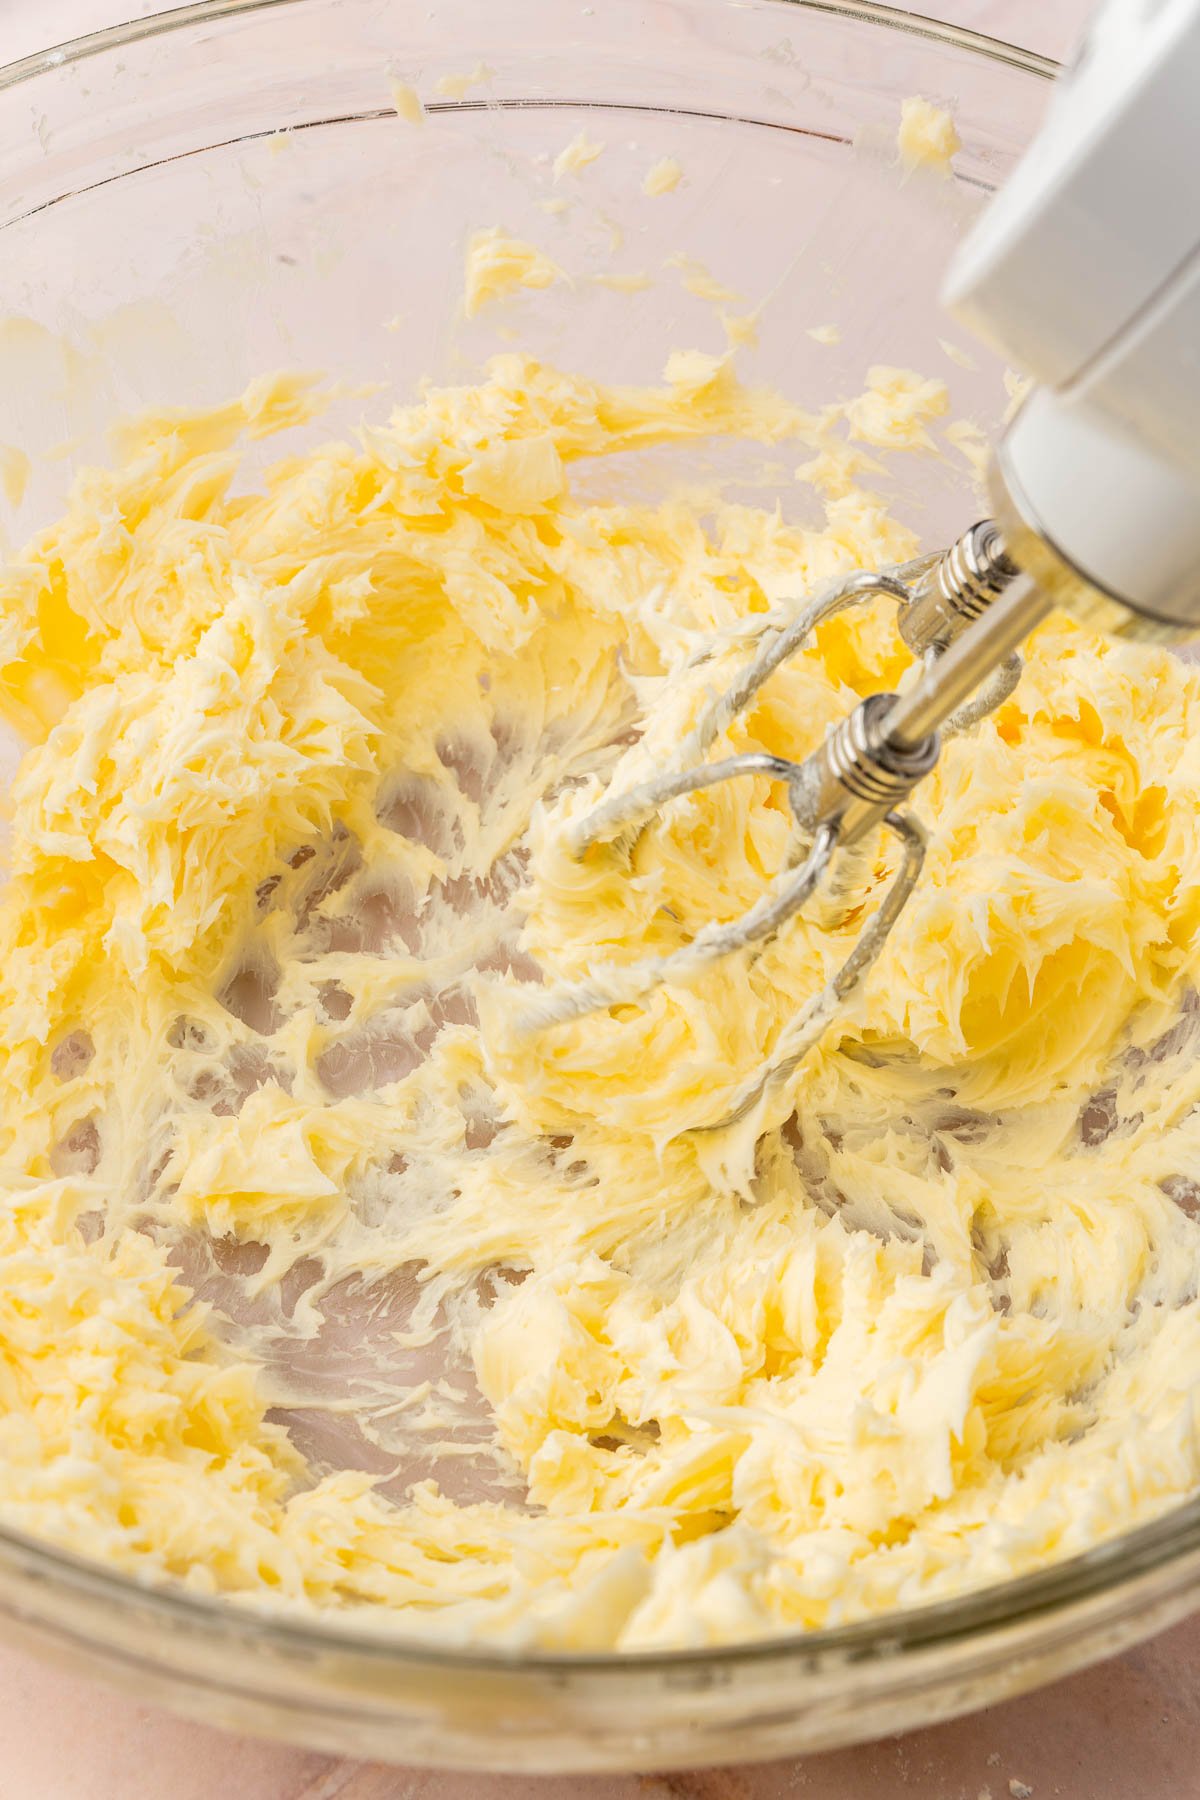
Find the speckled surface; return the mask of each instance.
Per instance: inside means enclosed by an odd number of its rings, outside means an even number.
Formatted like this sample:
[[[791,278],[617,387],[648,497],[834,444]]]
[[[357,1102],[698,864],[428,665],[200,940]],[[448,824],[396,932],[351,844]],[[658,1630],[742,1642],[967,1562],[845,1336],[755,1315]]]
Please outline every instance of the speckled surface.
[[[656,1776],[529,1778],[442,1774],[360,1764],[232,1736],[173,1719],[7,1649],[0,1649],[0,1800],[326,1800],[583,1800],[886,1800],[909,1794],[928,1800],[1024,1800],[1026,1790],[1037,1800],[1183,1800],[1200,1793],[1200,1621],[1199,1616],[1120,1658],[1007,1705],[906,1737],[794,1762]],[[1067,50],[1087,9],[1086,0],[926,0],[921,9],[1055,55]],[[88,29],[156,10],[157,0],[0,0],[0,62]]]

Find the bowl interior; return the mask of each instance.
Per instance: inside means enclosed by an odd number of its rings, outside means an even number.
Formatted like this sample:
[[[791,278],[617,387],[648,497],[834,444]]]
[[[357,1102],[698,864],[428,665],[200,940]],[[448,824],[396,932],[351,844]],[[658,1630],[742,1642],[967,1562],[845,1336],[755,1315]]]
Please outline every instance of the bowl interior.
[[[936,452],[884,461],[877,485],[929,548],[955,537],[978,507],[972,467],[944,429],[967,419],[990,433],[1009,402],[1000,364],[950,326],[936,303],[941,274],[955,243],[1027,143],[1047,98],[1041,74],[1017,55],[784,0],[663,0],[563,6],[560,0],[462,0],[402,12],[372,0],[291,0],[160,19],[0,80],[0,227],[8,313],[0,322],[5,442],[30,458],[30,475],[0,502],[0,528],[10,549],[58,514],[75,471],[106,458],[109,428],[142,409],[216,405],[274,368],[318,371],[339,385],[323,417],[256,448],[241,477],[253,483],[269,460],[383,414],[430,381],[471,381],[493,356],[516,348],[599,381],[653,383],[676,349],[725,350],[724,315],[755,318],[758,340],[737,351],[739,375],[811,408],[858,392],[874,363],[913,368],[946,382],[949,400]],[[521,1499],[508,1472],[483,1453],[443,1462],[385,1416],[397,1390],[448,1373],[466,1392],[456,1430],[466,1447],[483,1428],[461,1355],[451,1343],[398,1363],[392,1334],[412,1302],[410,1276],[350,1293],[316,1346],[284,1347],[277,1372],[291,1396],[279,1411],[318,1469],[365,1468],[403,1489],[433,1471],[451,1494]],[[793,472],[735,447],[632,456],[596,478],[605,493],[662,494],[684,473],[738,481],[740,496],[809,523],[818,505]],[[548,252],[570,280],[464,317],[463,260],[471,234],[496,225]],[[963,143],[951,175],[901,167],[895,144],[901,101],[915,92],[952,107]],[[229,1314],[231,1338],[255,1330],[237,1254],[199,1239],[176,1247],[190,1279]],[[605,149],[583,172],[555,178],[554,159],[581,130]],[[642,180],[661,158],[677,160],[683,179],[670,194],[647,195]],[[412,84],[428,104],[420,125],[397,114],[393,84]],[[326,1404],[349,1390],[358,1396],[349,1415]]]

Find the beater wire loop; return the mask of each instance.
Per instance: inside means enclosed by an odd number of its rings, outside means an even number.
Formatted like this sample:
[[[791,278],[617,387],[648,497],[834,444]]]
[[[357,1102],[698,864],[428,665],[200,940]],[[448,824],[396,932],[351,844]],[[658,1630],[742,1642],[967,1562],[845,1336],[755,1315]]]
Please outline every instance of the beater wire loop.
[[[546,985],[526,1006],[519,1022],[527,1029],[547,1028],[599,1010],[638,1004],[659,985],[685,983],[708,965],[769,940],[816,895],[821,896],[817,924],[827,931],[845,927],[872,881],[878,827],[900,843],[900,863],[850,952],[821,990],[783,1027],[767,1059],[735,1092],[719,1121],[695,1129],[718,1130],[744,1116],[770,1087],[786,1079],[809,1053],[876,962],[920,875],[927,839],[917,819],[899,806],[936,763],[942,739],[971,729],[1012,694],[1023,666],[1015,646],[1049,606],[1012,564],[994,522],[974,524],[946,553],[919,557],[888,572],[859,572],[836,582],[795,613],[773,608],[739,640],[757,646],[726,691],[710,701],[678,748],[678,766],[607,798],[569,829],[568,848],[578,858],[600,849],[628,857],[642,831],[671,802],[744,775],[763,776],[785,783],[793,825],[787,860],[757,902],[731,921],[706,923],[683,947],[626,964],[600,964],[580,980]],[[705,754],[749,706],[770,678],[829,619],[881,596],[898,602],[900,634],[917,662],[916,678],[899,695],[869,694],[803,762],[753,750],[707,764]],[[687,660],[685,672],[702,666],[719,652],[705,647]]]

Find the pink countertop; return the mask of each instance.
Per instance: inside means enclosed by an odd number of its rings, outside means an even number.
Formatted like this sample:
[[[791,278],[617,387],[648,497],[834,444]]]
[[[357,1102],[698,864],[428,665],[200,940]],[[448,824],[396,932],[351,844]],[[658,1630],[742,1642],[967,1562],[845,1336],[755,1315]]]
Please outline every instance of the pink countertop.
[[[886,1800],[910,1793],[922,1800],[1006,1800],[1029,1789],[1036,1800],[1182,1800],[1200,1793],[1200,1616],[1127,1655],[1015,1702],[925,1732],[800,1761],[666,1776],[526,1778],[443,1774],[360,1764],[222,1733],[175,1719],[9,1650],[0,1650],[0,1800],[358,1800],[513,1800],[530,1793],[537,1800],[808,1800]],[[918,8],[1058,56],[1070,45],[1088,0],[925,0]],[[161,0],[0,0],[0,62],[83,31],[154,11]]]

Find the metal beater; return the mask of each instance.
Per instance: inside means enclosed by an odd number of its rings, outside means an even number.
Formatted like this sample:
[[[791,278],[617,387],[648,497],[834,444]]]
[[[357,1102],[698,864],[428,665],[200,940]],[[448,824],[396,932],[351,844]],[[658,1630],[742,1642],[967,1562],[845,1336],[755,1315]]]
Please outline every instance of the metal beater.
[[[795,855],[756,904],[732,923],[708,925],[675,954],[599,971],[589,981],[547,988],[529,1010],[529,1023],[546,1025],[642,998],[659,982],[679,981],[719,957],[764,942],[820,893],[843,913],[870,834],[881,827],[900,843],[900,864],[861,935],[835,975],[783,1031],[767,1063],[737,1090],[721,1125],[736,1119],[797,1066],[874,963],[919,877],[924,849],[921,827],[903,804],[937,760],[942,739],[979,721],[1011,692],[1021,671],[1017,647],[1052,607],[1063,606],[1110,634],[1167,640],[1200,634],[1200,186],[1169,173],[1200,167],[1200,0],[1110,0],[1098,11],[1033,145],[957,252],[942,295],[951,311],[1038,383],[997,447],[988,475],[995,520],[975,525],[946,553],[879,574],[856,574],[788,618],[768,614],[747,667],[683,744],[677,769],[604,801],[572,831],[574,853],[636,834],[670,800],[726,780],[762,773],[784,782],[795,825]],[[882,594],[897,602],[900,632],[918,660],[919,674],[903,693],[870,695],[803,763],[755,752],[706,763],[711,743],[826,618]]]
[[[989,520],[975,525],[942,556],[927,556],[885,573],[859,572],[825,591],[791,619],[765,614],[753,655],[731,687],[710,705],[683,746],[680,766],[606,799],[568,832],[568,846],[577,857],[603,841],[629,849],[639,833],[672,799],[746,775],[767,775],[784,783],[795,828],[795,854],[759,901],[734,921],[707,926],[685,947],[668,956],[648,958],[577,983],[549,987],[530,1007],[525,1023],[546,1027],[610,1006],[636,1003],[657,985],[685,979],[720,958],[767,941],[822,890],[833,908],[845,908],[856,866],[855,850],[880,826],[899,840],[901,861],[868,923],[839,969],[782,1033],[770,1058],[737,1090],[719,1126],[744,1116],[768,1086],[791,1074],[874,964],[917,882],[924,856],[925,832],[903,803],[935,765],[944,738],[975,725],[1013,692],[1023,666],[1015,648],[1050,609],[1051,602],[1008,558],[999,528]],[[897,602],[900,634],[921,665],[917,681],[901,695],[881,692],[868,697],[802,762],[753,751],[710,763],[701,760],[721,732],[749,707],[769,677],[829,618],[882,596]]]

